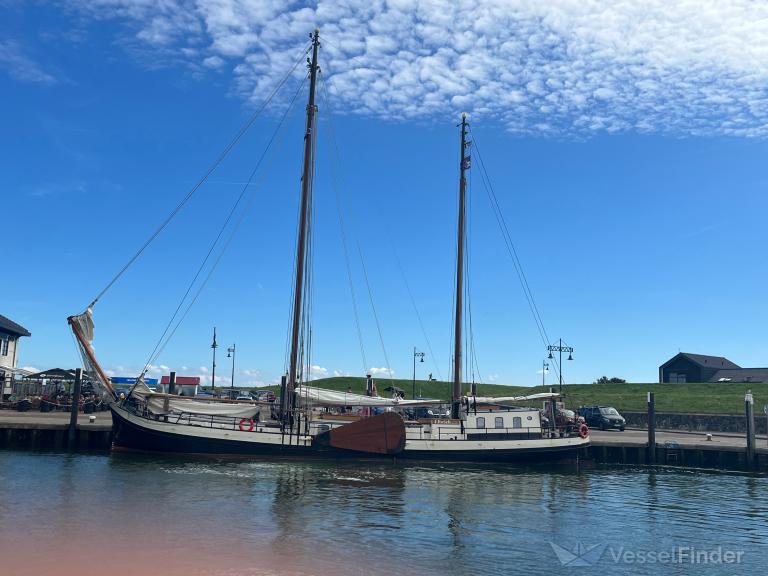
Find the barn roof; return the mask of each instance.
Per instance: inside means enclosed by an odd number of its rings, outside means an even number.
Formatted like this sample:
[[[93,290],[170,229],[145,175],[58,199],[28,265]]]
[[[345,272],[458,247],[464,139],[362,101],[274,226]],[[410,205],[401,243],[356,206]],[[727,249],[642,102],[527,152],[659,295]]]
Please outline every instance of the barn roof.
[[[681,352],[675,356],[663,365],[662,368],[679,357],[684,357],[697,364],[700,366],[708,368],[733,369],[740,369],[741,367],[724,357],[698,354],[686,353]]]

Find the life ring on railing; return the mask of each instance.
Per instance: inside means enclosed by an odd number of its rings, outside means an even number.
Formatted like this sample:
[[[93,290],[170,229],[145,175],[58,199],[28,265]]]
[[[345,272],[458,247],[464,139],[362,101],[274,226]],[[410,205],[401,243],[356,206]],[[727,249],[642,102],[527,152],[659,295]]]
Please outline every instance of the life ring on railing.
[[[584,423],[580,424],[580,425],[578,429],[578,433],[581,438],[587,438],[589,435],[589,430],[588,426]]]
[[[247,431],[252,432],[254,428],[254,420],[247,418],[242,418],[239,422],[239,429],[242,431]]]

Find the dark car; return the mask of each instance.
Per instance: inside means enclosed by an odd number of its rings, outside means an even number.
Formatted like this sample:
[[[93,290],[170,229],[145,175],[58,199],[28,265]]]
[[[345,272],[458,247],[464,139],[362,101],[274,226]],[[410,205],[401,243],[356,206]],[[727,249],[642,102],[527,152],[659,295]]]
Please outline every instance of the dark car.
[[[586,406],[579,409],[580,415],[584,417],[585,421],[588,426],[602,430],[613,429],[624,431],[626,426],[626,421],[618,412],[615,408],[604,406]]]

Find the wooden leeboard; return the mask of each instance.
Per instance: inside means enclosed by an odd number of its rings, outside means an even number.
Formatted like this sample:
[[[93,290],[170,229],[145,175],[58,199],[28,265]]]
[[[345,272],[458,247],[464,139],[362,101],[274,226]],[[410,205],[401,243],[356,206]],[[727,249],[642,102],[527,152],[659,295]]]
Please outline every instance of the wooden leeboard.
[[[361,419],[336,428],[317,436],[316,440],[319,444],[341,449],[366,453],[385,454],[398,454],[404,449],[406,436],[404,419],[398,414],[393,412],[386,412],[379,415]]]

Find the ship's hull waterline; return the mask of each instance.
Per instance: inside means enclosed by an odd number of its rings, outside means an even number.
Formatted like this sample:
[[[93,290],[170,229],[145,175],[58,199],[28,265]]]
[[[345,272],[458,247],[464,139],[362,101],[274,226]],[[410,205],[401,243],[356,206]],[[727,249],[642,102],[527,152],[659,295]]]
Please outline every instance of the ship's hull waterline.
[[[154,453],[245,457],[314,458],[370,458],[394,460],[419,460],[465,462],[553,462],[575,460],[579,451],[590,443],[588,439],[576,438],[515,441],[492,441],[493,446],[485,448],[476,441],[464,440],[429,441],[423,440],[407,440],[403,449],[395,453],[380,453],[334,447],[305,435],[283,434],[276,430],[256,426],[254,431],[183,425],[140,417],[127,411],[119,406],[113,405],[114,449]]]

